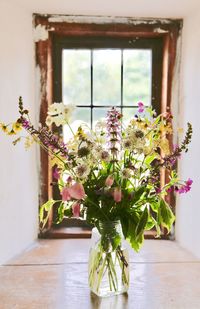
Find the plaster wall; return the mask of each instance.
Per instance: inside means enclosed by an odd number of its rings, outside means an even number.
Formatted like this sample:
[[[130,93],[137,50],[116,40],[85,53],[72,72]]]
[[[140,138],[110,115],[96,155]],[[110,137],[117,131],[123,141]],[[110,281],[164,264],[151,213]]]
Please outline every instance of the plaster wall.
[[[36,158],[36,149],[34,148],[26,152],[24,148],[23,142],[13,147],[12,142],[13,138],[0,132],[0,171],[1,175],[0,194],[0,265],[19,253],[33,242],[37,235],[38,189],[37,169]],[[0,122],[9,123],[17,119],[18,115],[17,111],[18,107],[18,96],[23,96],[24,102],[34,118],[36,111],[34,104],[34,49],[32,31],[32,15],[23,9],[6,1],[0,1],[0,40],[1,44],[0,53]]]
[[[200,153],[200,124],[199,120],[200,110],[200,60],[199,62],[200,56],[199,52],[200,48],[200,12],[187,17],[184,21],[182,44],[182,54],[180,78],[181,82],[179,109],[179,117],[180,123],[184,129],[188,121],[192,123],[194,132],[192,142],[189,148],[189,152],[185,155],[183,155],[179,164],[179,169],[182,179],[192,178],[194,182],[192,188],[191,192],[185,195],[180,195],[177,199],[176,214],[177,218],[176,223],[176,238],[179,243],[200,258],[200,244],[199,233],[200,211],[199,189],[200,187],[200,167],[199,163]]]

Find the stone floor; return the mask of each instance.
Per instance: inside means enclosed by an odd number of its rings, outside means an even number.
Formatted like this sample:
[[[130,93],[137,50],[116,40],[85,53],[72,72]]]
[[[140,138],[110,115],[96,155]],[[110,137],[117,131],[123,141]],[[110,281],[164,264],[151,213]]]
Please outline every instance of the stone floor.
[[[197,259],[188,252],[182,249],[174,241],[160,240],[146,240],[144,246],[138,255],[130,250],[130,258],[131,280],[129,293],[124,295],[101,299],[90,293],[87,283],[87,266],[88,252],[90,243],[90,239],[68,239],[64,240],[40,240],[22,254],[1,267],[0,265],[0,309],[75,309],[200,309],[200,260]]]

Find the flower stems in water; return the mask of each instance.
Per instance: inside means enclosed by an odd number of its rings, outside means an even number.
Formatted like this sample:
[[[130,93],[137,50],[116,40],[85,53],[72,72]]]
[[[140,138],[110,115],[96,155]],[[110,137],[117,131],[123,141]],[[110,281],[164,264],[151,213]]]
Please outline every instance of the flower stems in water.
[[[117,249],[110,252],[105,252],[100,244],[97,249],[92,249],[91,256],[89,263],[89,283],[91,290],[101,296],[101,289],[103,289],[105,283],[105,279],[109,285],[110,293],[117,292],[120,286],[123,285],[127,287],[129,283],[127,268],[128,268],[128,263],[122,249],[121,250],[120,245]]]

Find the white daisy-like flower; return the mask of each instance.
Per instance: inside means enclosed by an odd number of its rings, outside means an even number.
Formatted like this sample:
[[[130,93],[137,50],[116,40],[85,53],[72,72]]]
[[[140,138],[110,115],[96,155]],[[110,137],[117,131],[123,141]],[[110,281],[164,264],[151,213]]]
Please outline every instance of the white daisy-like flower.
[[[106,125],[106,120],[107,119],[103,118],[101,119],[96,122],[95,129],[96,132],[100,132],[105,131],[107,124]]]
[[[131,149],[132,147],[132,143],[130,138],[125,138],[124,140],[123,138],[122,145],[124,149]]]
[[[78,164],[76,168],[75,167],[75,172],[78,177],[82,179],[87,178],[87,176],[88,176],[90,172],[90,168],[88,164],[84,163],[82,164]]]
[[[48,109],[48,115],[53,116],[59,115],[59,114],[63,113],[64,108],[64,104],[62,103],[54,103],[50,105]]]
[[[66,124],[68,122],[75,107],[73,107],[75,106],[70,104],[66,105],[62,103],[53,103],[53,104],[49,106],[48,112],[47,123],[52,123],[54,122],[56,126],[58,126]]]
[[[75,106],[71,104],[66,104],[68,105],[63,104],[64,106],[62,113],[63,117],[63,121],[64,119],[65,123],[68,122],[71,117],[72,114],[75,108]]]
[[[97,153],[98,158],[103,161],[108,162],[110,161],[110,156],[109,152],[105,150],[101,150],[101,151]]]
[[[126,179],[130,178],[132,174],[132,170],[128,168],[124,168],[122,171],[122,178]]]

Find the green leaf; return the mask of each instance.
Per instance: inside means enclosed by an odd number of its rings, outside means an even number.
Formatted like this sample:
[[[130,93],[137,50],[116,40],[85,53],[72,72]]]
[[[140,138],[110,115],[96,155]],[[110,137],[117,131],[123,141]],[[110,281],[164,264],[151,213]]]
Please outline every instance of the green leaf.
[[[135,234],[135,230],[136,226],[135,227],[134,223],[129,220],[129,228],[128,232],[127,239],[129,242],[132,248],[137,252],[139,251],[143,243],[144,239],[144,235],[142,233],[136,238]]]
[[[155,219],[149,214],[146,226],[145,225],[145,230],[151,230],[155,225],[154,219],[155,221]]]
[[[134,192],[134,194],[133,198],[131,202],[134,204],[139,201],[139,200],[143,198],[144,194],[148,193],[147,192],[147,190],[146,186],[140,186],[138,190]]]
[[[149,203],[151,208],[155,213],[159,213],[158,212],[160,206],[160,203],[157,201],[152,201],[150,202]]]
[[[57,224],[61,222],[62,222],[62,221],[64,217],[65,206],[63,202],[62,202],[58,208],[57,210],[58,216],[56,224],[57,222]]]
[[[152,217],[152,219],[154,223],[154,225],[156,228],[157,235],[154,237],[159,238],[161,234],[161,230],[159,225],[157,221],[157,220]]]
[[[50,215],[50,214],[52,207],[56,201],[52,199],[51,199],[45,203],[44,204],[40,206],[39,216],[39,220],[41,224],[42,222],[42,229],[43,229],[47,222]]]
[[[162,225],[167,228],[168,234],[170,230],[172,225],[175,220],[175,217],[169,205],[162,199],[160,202],[159,216],[159,220]]]
[[[144,240],[144,236],[142,232],[138,235],[136,233],[136,229],[139,225],[140,220],[141,218],[138,213],[134,212],[136,213],[130,213],[129,219],[127,220],[128,224],[128,226],[126,238],[129,242],[132,248],[137,252],[138,252],[142,245]]]
[[[144,164],[148,166],[150,166],[150,165],[158,156],[158,154],[157,153],[153,153],[153,154],[146,157],[144,161]]]
[[[139,235],[140,237],[140,234],[144,233],[144,230],[148,220],[148,215],[149,213],[147,207],[145,207],[144,211],[143,211],[139,221],[136,227],[135,233],[136,235],[136,239]]]

